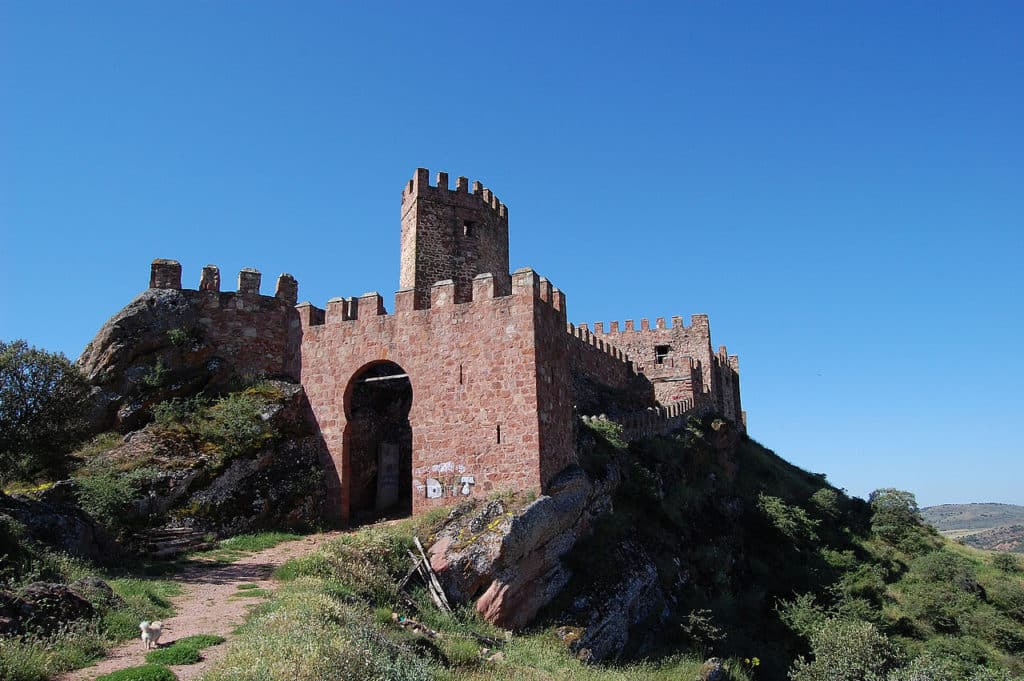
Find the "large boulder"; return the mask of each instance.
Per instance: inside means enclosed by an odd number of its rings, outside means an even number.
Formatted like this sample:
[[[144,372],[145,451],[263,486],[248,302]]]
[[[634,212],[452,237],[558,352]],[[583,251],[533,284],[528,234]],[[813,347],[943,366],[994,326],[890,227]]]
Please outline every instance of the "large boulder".
[[[578,540],[589,533],[594,519],[609,509],[612,489],[618,484],[618,477],[612,470],[602,482],[595,483],[579,468],[573,467],[560,474],[551,484],[547,493],[518,511],[511,510],[500,500],[492,501],[473,513],[455,514],[429,548],[431,564],[450,597],[460,603],[473,601],[477,610],[493,624],[514,629],[525,627],[543,607],[554,599],[570,579],[571,573],[562,560]]]

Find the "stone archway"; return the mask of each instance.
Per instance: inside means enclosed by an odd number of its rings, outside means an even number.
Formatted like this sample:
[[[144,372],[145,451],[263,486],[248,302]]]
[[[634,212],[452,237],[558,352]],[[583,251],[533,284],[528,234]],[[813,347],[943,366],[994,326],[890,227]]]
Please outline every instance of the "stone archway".
[[[412,511],[412,430],[409,417],[413,396],[411,381],[402,367],[391,361],[380,361],[364,366],[353,375],[345,392],[345,411],[347,419],[344,436],[345,478],[343,484],[347,492],[348,514],[351,523],[360,524],[381,518],[410,515]]]

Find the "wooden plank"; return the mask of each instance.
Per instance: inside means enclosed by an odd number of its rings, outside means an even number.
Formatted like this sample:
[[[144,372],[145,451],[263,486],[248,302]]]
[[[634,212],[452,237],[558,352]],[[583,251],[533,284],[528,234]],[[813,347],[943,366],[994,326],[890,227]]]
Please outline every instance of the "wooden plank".
[[[423,560],[423,564],[429,577],[430,582],[436,590],[443,604],[443,609],[452,612],[452,608],[448,601],[443,589],[431,566],[424,549],[418,537],[414,537],[414,543],[420,554]]]

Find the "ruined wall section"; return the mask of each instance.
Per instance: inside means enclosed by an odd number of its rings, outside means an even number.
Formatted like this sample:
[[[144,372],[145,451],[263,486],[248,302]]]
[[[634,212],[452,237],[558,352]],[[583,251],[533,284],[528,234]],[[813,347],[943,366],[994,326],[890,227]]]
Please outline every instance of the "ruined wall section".
[[[381,296],[374,292],[355,298],[332,298],[324,311],[307,304],[298,306],[302,329],[301,378],[337,474],[331,496],[338,504],[334,512],[344,522],[350,502],[346,481],[352,479],[346,449],[346,393],[353,377],[372,364],[387,359],[408,372],[413,394],[409,419],[413,434],[413,513],[438,505],[454,503],[462,499],[461,481],[471,479],[469,496],[483,496],[495,490],[542,490],[551,472],[574,456],[569,439],[572,427],[571,405],[560,393],[566,383],[563,352],[549,330],[557,326],[564,337],[564,314],[553,306],[554,294],[542,300],[540,281],[532,270],[517,272],[511,295],[497,296],[497,277],[485,273],[472,279],[469,302],[459,303],[454,280],[439,282],[432,286],[428,308],[419,309],[416,289],[404,289],[395,295],[395,313],[386,314]],[[427,498],[427,479],[443,483],[441,498]]]
[[[510,291],[508,221],[507,207],[478,181],[472,182],[472,190],[466,177],[457,177],[455,190],[449,189],[448,173],[438,172],[435,185],[429,184],[429,170],[420,168],[402,191],[401,219],[400,288],[416,290],[415,309],[424,309],[430,306],[430,290],[435,282],[451,279],[455,284],[456,303],[471,300],[472,280],[478,274],[491,273],[494,278],[497,295],[508,295]]]

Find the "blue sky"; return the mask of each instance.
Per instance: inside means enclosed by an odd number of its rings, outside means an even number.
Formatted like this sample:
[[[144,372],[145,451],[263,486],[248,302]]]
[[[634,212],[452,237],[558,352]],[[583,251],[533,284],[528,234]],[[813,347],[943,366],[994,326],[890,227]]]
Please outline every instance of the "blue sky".
[[[785,457],[862,497],[882,485],[911,489],[923,504],[976,501],[1023,503],[1024,311],[1020,273],[1024,247],[1024,6],[1019,3],[743,3],[451,3],[329,2],[54,3],[0,2],[0,335],[76,356],[104,321],[147,285],[149,262],[156,257],[179,259],[187,286],[196,286],[202,264],[218,263],[227,282],[245,265],[264,271],[264,292],[281,271],[298,277],[301,297],[322,306],[329,297],[397,289],[400,188],[418,165],[480,179],[510,206],[512,267],[530,265],[567,292],[570,320],[586,322],[707,312],[714,340],[740,355],[743,398],[753,436]]]

